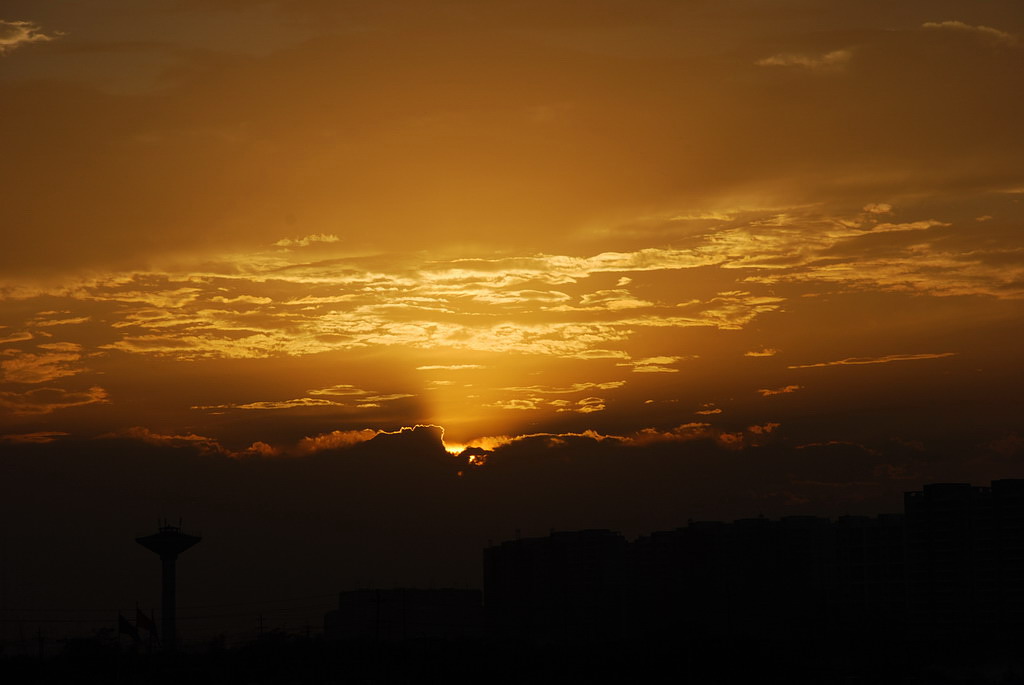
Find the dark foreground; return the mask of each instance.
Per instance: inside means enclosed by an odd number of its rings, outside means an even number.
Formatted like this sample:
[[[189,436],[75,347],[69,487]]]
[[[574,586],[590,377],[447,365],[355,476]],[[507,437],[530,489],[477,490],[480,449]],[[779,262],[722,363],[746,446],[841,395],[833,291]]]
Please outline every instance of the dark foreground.
[[[9,683],[434,683],[553,683],[557,682],[714,683],[901,684],[1024,683],[1024,649],[1019,641],[975,643],[953,642],[897,642],[866,639],[842,641],[691,641],[668,643],[624,643],[543,647],[473,641],[385,643],[366,641],[337,642],[271,633],[252,643],[229,649],[213,644],[200,650],[173,655],[147,654],[87,640],[68,642],[61,654],[43,659],[20,656],[0,657],[0,682]]]

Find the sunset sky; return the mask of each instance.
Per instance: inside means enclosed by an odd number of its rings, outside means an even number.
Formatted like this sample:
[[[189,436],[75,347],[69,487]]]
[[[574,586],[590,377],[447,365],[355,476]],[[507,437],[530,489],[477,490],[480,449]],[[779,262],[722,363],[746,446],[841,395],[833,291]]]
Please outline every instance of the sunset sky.
[[[14,458],[87,460],[102,451],[235,463],[336,459],[392,441],[410,463],[443,437],[450,461],[452,481],[517,461],[515,482],[488,481],[489,493],[558,499],[515,487],[567,460],[590,474],[589,454],[601,453],[601,483],[630,480],[629,493],[607,490],[581,518],[534,515],[537,529],[551,525],[672,526],[694,517],[842,511],[938,479],[975,480],[1024,476],[1024,357],[1024,8],[1019,0],[590,0],[362,0],[6,0],[0,7],[0,220],[0,451]],[[177,494],[163,491],[145,517],[179,513]],[[624,515],[657,492],[667,508],[638,519]],[[516,516],[496,514],[486,535],[510,535]],[[681,472],[640,466],[650,459],[679,460]]]

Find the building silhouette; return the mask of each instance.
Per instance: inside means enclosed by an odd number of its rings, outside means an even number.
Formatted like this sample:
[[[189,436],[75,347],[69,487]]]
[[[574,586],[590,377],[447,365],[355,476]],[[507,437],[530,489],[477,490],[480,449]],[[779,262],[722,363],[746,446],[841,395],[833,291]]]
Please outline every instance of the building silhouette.
[[[880,636],[896,638],[907,636],[907,603],[905,555],[905,517],[901,514],[884,514],[876,517],[858,516],[842,516],[834,524],[834,550],[828,574],[830,581],[828,589],[829,622],[834,632],[843,632],[853,635],[861,635],[870,631]]]
[[[332,640],[369,640],[391,642],[434,640],[452,641],[478,637],[482,634],[483,622],[482,597],[480,590],[395,588],[391,589],[364,589],[339,593],[338,609],[327,613],[324,622],[325,637]]]
[[[692,522],[680,529],[650,533],[631,542],[610,530],[587,530],[504,542],[484,550],[484,598],[489,632],[496,637],[545,645],[637,640],[645,643],[686,639],[814,640],[825,636],[843,638],[987,640],[1024,637],[1024,480],[999,480],[984,488],[958,483],[932,484],[905,494],[904,514],[841,517],[835,520],[809,516],[715,522]]]
[[[530,538],[508,541],[484,551],[484,580],[488,626],[490,633],[512,641],[527,640],[543,644],[548,643],[600,642],[618,639],[622,635],[624,590],[627,579],[626,564],[627,542],[622,535],[606,530],[586,530],[577,532],[555,532],[544,538]]]
[[[1024,480],[996,480],[988,488],[956,483],[926,485],[920,492],[908,492],[905,496],[906,525],[905,532],[906,577],[908,597],[908,616],[913,631],[919,634],[962,637],[1021,633],[1024,626]]]

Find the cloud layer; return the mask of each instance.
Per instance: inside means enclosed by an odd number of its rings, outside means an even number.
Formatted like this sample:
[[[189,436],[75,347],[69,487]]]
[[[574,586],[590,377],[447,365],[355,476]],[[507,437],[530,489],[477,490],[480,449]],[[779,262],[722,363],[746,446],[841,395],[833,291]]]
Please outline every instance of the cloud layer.
[[[676,443],[693,434],[727,452],[772,443],[848,446],[896,439],[929,445],[945,430],[976,446],[1017,431],[1022,413],[1012,383],[1022,364],[1009,343],[1024,333],[1023,157],[1022,18],[1017,0],[841,3],[811,0],[682,3],[671,0],[600,0],[594,3],[486,2],[191,2],[19,3],[0,22],[1,167],[5,243],[0,255],[0,431],[12,446],[130,434],[155,448],[202,449],[216,455],[314,455],[323,444],[362,444],[407,425],[442,425],[452,444],[521,446],[551,439],[599,446]]]

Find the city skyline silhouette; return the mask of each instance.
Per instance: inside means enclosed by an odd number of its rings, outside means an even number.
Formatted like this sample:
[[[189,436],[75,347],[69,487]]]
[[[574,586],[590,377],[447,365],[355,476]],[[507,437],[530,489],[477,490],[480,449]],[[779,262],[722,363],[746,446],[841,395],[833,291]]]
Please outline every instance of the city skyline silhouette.
[[[547,536],[517,537],[481,548],[482,590],[444,586],[347,589],[334,594],[320,625],[280,623],[274,611],[294,611],[299,601],[325,600],[327,595],[268,599],[260,609],[255,602],[188,608],[182,641],[175,637],[173,593],[161,611],[96,619],[86,632],[68,627],[76,619],[42,619],[21,613],[18,639],[3,638],[0,663],[9,675],[37,671],[36,678],[58,678],[69,669],[98,677],[116,664],[116,671],[179,679],[192,669],[198,679],[234,677],[258,668],[262,680],[350,676],[365,669],[390,681],[443,659],[457,645],[471,645],[476,657],[453,674],[466,678],[511,648],[526,658],[511,671],[519,677],[553,677],[564,668],[635,674],[685,657],[687,673],[803,677],[817,669],[818,677],[915,677],[998,663],[1005,683],[1024,676],[1024,662],[1004,650],[1024,633],[1024,479],[1001,479],[988,486],[937,482],[905,493],[902,513],[827,518],[807,515],[725,521],[690,521],[672,530],[653,531],[630,540],[613,530],[551,531]],[[157,533],[138,539],[163,558],[173,557],[200,540],[163,520]],[[815,645],[816,657],[800,660],[769,653],[791,644]],[[258,622],[255,632],[226,629],[227,607]],[[724,662],[736,650],[761,654],[757,667]],[[203,618],[221,620],[213,633],[188,635]],[[610,657],[613,653],[644,655],[645,667]],[[853,651],[863,656],[856,668],[848,663]]]

